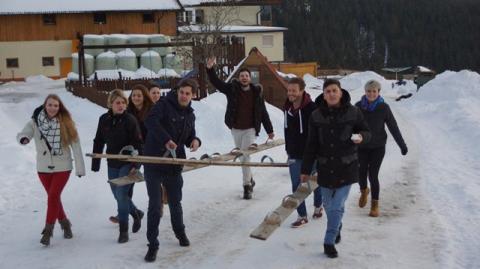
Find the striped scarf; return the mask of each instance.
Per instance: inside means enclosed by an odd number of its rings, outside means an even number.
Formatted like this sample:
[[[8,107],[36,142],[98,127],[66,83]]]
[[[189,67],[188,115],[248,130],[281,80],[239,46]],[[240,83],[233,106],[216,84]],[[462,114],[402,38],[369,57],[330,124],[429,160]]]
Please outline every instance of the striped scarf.
[[[60,124],[57,118],[50,119],[47,115],[44,109],[39,113],[37,121],[38,127],[42,135],[42,138],[46,140],[47,146],[49,146],[50,150],[53,155],[62,155],[63,153],[61,143],[60,128]]]

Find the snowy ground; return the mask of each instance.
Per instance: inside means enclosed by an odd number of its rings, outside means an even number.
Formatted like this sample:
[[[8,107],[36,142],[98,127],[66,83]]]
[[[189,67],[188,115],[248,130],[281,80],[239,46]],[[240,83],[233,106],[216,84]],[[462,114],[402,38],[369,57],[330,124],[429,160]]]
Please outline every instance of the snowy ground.
[[[429,83],[410,99],[396,102],[392,99],[400,93],[415,92],[415,85],[411,84],[391,89],[391,81],[384,80],[373,72],[356,73],[342,79],[343,86],[352,93],[352,101],[357,101],[362,93],[361,87],[370,78],[380,79],[383,86],[382,94],[393,110],[409,148],[409,154],[404,158],[391,138],[387,145],[387,152],[381,172],[381,217],[368,218],[368,209],[357,208],[359,193],[356,185],[352,188],[344,220],[343,239],[338,248],[341,258],[330,260],[323,255],[323,237],[326,219],[312,221],[304,228],[293,230],[287,225],[297,217],[293,215],[266,241],[260,241],[247,237],[269,211],[275,208],[291,189],[287,168],[254,169],[254,176],[257,182],[253,201],[242,200],[241,175],[240,168],[205,168],[184,174],[184,217],[192,247],[180,248],[171,230],[168,209],[160,225],[160,248],[157,263],[145,264],[143,258],[147,248],[145,233],[146,221],[138,234],[130,234],[130,242],[120,245],[115,242],[119,231],[107,218],[115,213],[115,203],[106,181],[106,162],[99,173],[90,172],[83,178],[72,177],[63,194],[64,207],[73,224],[74,240],[63,240],[58,225],[50,247],[40,246],[39,239],[45,216],[46,196],[35,172],[35,156],[33,144],[23,147],[16,144],[15,135],[28,120],[34,108],[40,104],[48,93],[58,93],[74,116],[80,133],[84,152],[90,152],[98,118],[105,110],[65,91],[62,81],[52,81],[33,78],[24,83],[10,83],[0,86],[0,164],[3,184],[0,190],[0,268],[281,268],[480,268],[480,260],[477,256],[480,249],[479,227],[480,199],[477,194],[480,189],[480,147],[475,142],[480,140],[480,74],[464,71],[460,72],[445,72]],[[223,123],[225,96],[214,94],[200,102],[195,102],[198,133],[204,143],[200,153],[227,152],[233,147],[230,133]],[[135,185],[134,201],[140,209],[146,210],[148,200],[144,183]],[[283,114],[277,108],[268,107],[277,134],[282,137]],[[284,161],[286,157],[283,146],[267,151],[276,161]],[[309,91],[315,98],[320,92],[317,88],[322,82],[310,77],[308,81]],[[257,142],[262,143],[267,137],[263,133]],[[308,199],[307,205],[311,215],[312,200]],[[91,161],[86,159],[87,170]],[[261,155],[252,157],[257,161]]]

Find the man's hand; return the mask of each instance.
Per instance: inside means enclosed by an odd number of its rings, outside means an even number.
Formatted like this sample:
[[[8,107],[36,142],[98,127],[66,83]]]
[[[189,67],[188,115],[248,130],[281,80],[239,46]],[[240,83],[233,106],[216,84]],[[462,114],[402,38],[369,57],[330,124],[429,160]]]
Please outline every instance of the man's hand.
[[[206,68],[207,67],[209,69],[213,68],[216,64],[216,57],[209,57],[207,60]]]
[[[361,134],[353,134],[351,138],[351,139],[353,142],[353,143],[357,144],[361,144],[363,140],[363,138]]]
[[[310,175],[305,174],[301,174],[300,178],[302,183],[304,183],[308,181],[310,177]]]
[[[25,145],[29,143],[30,142],[28,138],[24,137],[22,139],[21,137],[20,143],[23,145]]]
[[[178,145],[171,140],[169,140],[165,145],[166,148],[170,150],[176,150],[177,146]]]
[[[275,136],[273,132],[268,134],[268,138],[271,140],[273,140],[274,136]]]
[[[190,151],[193,152],[197,151],[199,147],[200,144],[198,140],[196,139],[194,139],[191,144],[190,147]]]
[[[135,175],[135,174],[137,170],[135,167],[132,167],[129,172],[129,176],[131,176]]]

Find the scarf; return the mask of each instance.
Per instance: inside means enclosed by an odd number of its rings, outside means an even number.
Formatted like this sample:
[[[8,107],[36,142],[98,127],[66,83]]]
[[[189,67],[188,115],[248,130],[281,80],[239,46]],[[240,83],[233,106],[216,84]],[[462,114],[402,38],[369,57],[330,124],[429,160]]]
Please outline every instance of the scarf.
[[[362,109],[372,112],[370,111],[374,111],[378,104],[383,103],[384,103],[384,101],[383,97],[379,96],[374,101],[370,103],[365,95],[363,95],[361,99],[361,105]]]
[[[61,142],[60,129],[60,124],[57,118],[50,119],[46,114],[45,110],[43,108],[38,116],[37,123],[43,139],[45,139],[48,147],[50,148],[50,152],[54,155],[61,155],[63,154]]]

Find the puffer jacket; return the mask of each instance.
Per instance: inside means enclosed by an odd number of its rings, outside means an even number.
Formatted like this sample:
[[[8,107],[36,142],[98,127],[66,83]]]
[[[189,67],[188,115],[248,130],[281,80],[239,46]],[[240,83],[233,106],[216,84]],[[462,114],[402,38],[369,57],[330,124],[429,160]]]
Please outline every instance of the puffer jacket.
[[[352,184],[358,181],[358,168],[359,164],[357,154],[358,146],[352,142],[351,138],[352,134],[361,134],[363,138],[362,143],[367,143],[371,136],[368,126],[361,111],[350,103],[350,96],[348,92],[342,89],[343,94],[340,107],[336,108],[329,107],[324,99],[322,93],[315,101],[319,108],[313,112],[310,118],[309,125],[309,132],[302,165],[302,174],[310,174],[313,163],[317,160],[318,183],[320,186],[333,189]]]
[[[35,142],[36,152],[36,167],[38,172],[45,173],[50,173],[67,171],[71,171],[73,168],[72,162],[74,161],[75,165],[75,174],[78,176],[85,176],[85,166],[80,141],[79,139],[66,148],[62,145],[62,154],[52,154],[46,141],[43,137],[38,127],[38,116],[43,107],[42,105],[34,111],[32,118],[25,126],[21,132],[17,134],[17,141],[21,144],[21,140],[25,138],[31,141],[32,137]]]

